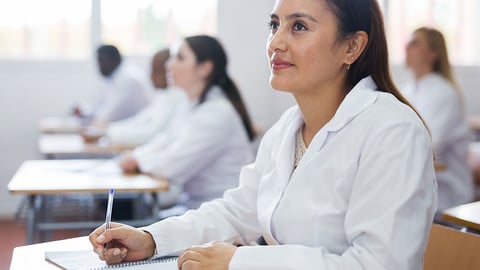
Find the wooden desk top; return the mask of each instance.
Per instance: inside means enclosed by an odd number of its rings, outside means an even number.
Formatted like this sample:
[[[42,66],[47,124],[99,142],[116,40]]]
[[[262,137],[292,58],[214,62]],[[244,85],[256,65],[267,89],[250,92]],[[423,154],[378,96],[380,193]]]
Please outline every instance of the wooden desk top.
[[[38,147],[41,154],[46,155],[54,155],[58,156],[67,155],[86,155],[117,154],[132,149],[132,146],[112,145],[107,141],[101,139],[96,143],[85,143],[81,135],[79,134],[40,134],[38,141]]]
[[[19,270],[42,269],[53,269],[58,270],[59,268],[44,260],[44,254],[46,251],[85,250],[93,250],[87,236],[83,237],[80,237],[63,240],[42,243],[18,247],[14,248],[10,266],[10,270]]]
[[[48,117],[42,119],[38,121],[37,125],[40,133],[79,133],[83,127],[80,119],[76,117]]]
[[[461,225],[470,228],[480,231],[480,201],[474,202],[447,209],[442,212],[442,215],[444,219]]]
[[[142,174],[124,174],[118,166],[113,160],[30,160],[23,163],[14,176],[8,185],[8,190],[14,194],[53,194],[76,193],[107,193],[110,188],[114,188],[116,192],[149,192],[164,191],[168,189],[168,181]]]

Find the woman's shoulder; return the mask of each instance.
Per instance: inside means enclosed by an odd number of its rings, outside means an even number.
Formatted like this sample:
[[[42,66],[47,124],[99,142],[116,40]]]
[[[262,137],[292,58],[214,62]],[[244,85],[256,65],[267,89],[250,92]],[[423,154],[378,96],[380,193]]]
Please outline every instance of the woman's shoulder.
[[[421,79],[420,83],[420,87],[428,91],[432,94],[432,98],[439,97],[450,98],[457,95],[456,94],[454,87],[450,81],[449,81],[441,75],[437,73],[432,73],[428,75]]]
[[[426,131],[427,130],[423,122],[417,113],[413,108],[397,99],[396,97],[389,93],[379,91],[378,96],[375,102],[364,111],[364,118],[368,119],[373,122],[377,126],[381,125],[386,126],[401,125],[408,125],[412,127],[419,128]]]

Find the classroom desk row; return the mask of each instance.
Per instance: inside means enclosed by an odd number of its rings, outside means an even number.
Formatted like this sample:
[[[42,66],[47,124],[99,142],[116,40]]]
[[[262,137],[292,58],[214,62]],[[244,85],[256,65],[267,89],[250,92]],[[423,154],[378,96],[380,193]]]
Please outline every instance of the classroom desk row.
[[[111,158],[125,151],[131,150],[132,146],[114,145],[109,142],[108,139],[103,138],[93,143],[85,143],[81,135],[79,134],[40,134],[38,140],[38,150],[46,159],[79,159],[83,158],[96,159],[104,159]]]
[[[152,193],[154,200],[151,204],[151,217],[141,220],[130,220],[124,222],[133,226],[139,226],[146,225],[158,220],[158,209],[156,199],[156,192],[168,190],[168,182],[164,179],[159,179],[143,174],[124,174],[115,162],[111,160],[30,160],[23,163],[7,186],[8,190],[13,194],[27,195],[27,243],[34,243],[36,233],[43,230],[93,228],[102,224],[105,220],[99,220],[71,222],[44,222],[43,216],[42,205],[47,195],[72,194],[107,194],[110,188],[114,188],[116,193],[133,193],[137,194]]]

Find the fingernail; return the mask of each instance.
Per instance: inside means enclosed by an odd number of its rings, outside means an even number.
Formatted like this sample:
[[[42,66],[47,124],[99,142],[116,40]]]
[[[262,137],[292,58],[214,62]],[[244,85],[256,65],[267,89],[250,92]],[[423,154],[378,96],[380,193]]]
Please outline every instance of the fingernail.
[[[114,256],[117,256],[121,254],[121,251],[119,249],[115,249],[113,253]]]
[[[96,250],[95,250],[97,254],[102,254],[103,252],[101,248],[96,248]]]
[[[123,250],[121,255],[123,259],[127,254],[127,250]]]
[[[99,235],[101,236],[97,237],[96,241],[100,243],[103,243],[105,241],[105,237],[103,235]]]

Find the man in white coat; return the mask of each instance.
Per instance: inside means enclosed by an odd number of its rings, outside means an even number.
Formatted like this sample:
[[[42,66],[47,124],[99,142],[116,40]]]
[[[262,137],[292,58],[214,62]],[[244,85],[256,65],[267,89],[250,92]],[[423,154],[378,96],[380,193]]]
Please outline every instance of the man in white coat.
[[[101,82],[100,97],[91,108],[80,107],[74,108],[74,114],[84,119],[87,124],[98,126],[104,126],[112,121],[116,121],[128,118],[134,115],[144,108],[148,103],[151,97],[153,91],[148,82],[147,78],[140,69],[124,60],[116,47],[112,45],[102,45],[97,50],[97,57],[99,70],[103,78]]]

